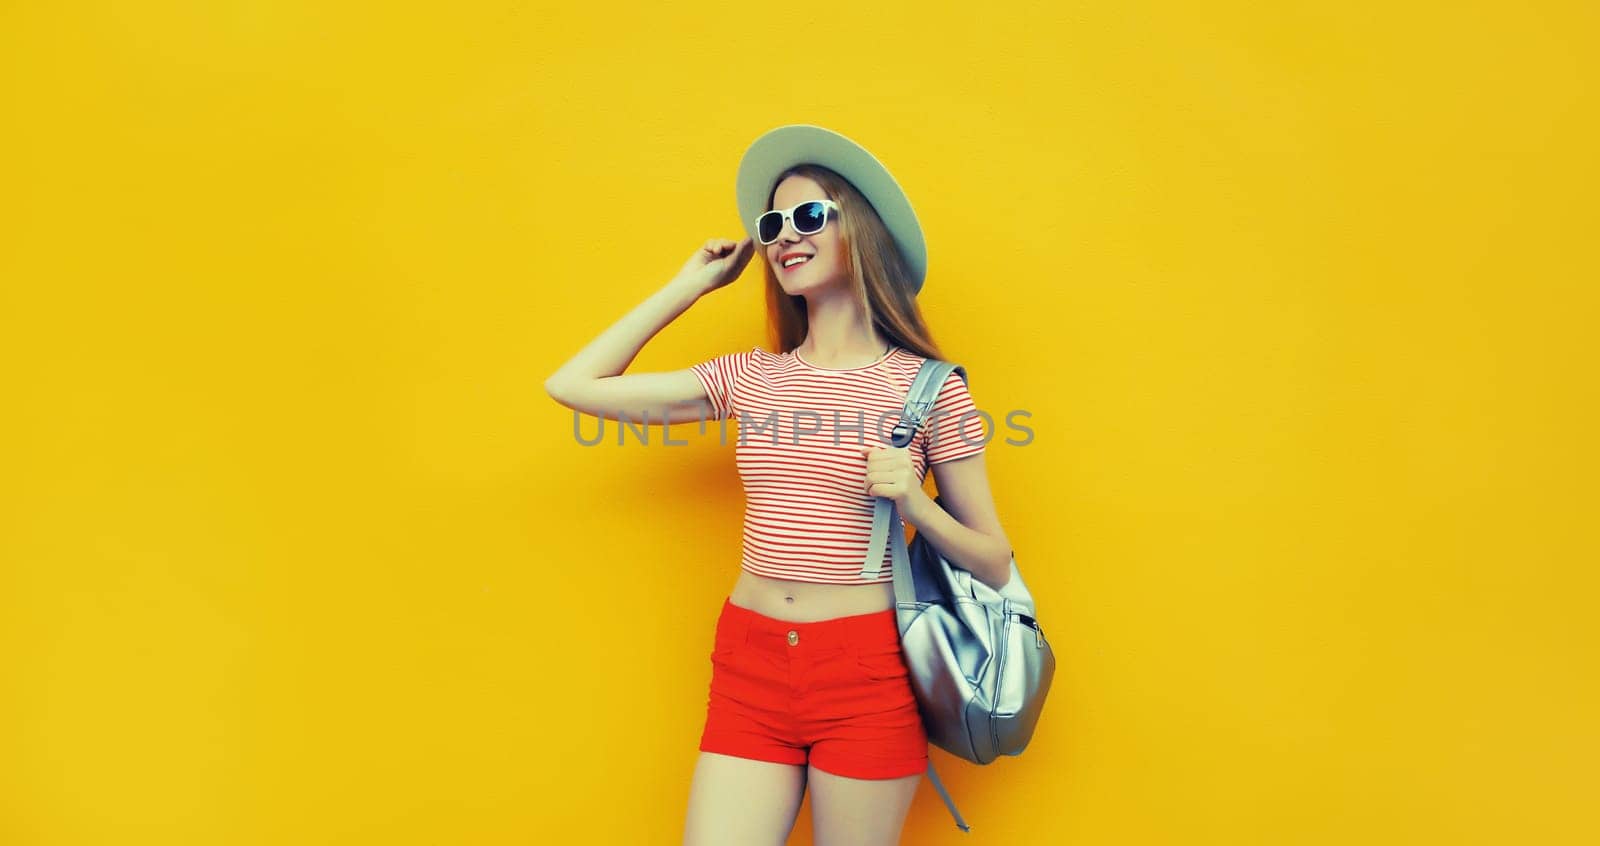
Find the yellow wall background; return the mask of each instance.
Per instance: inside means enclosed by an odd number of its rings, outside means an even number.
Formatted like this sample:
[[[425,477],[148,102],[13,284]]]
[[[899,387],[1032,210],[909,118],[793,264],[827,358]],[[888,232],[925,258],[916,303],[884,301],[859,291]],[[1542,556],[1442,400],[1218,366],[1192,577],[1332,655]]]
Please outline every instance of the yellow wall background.
[[[0,534],[0,841],[8,845],[677,843],[704,708],[714,616],[737,574],[740,495],[730,444],[674,426],[685,446],[582,446],[540,382],[592,337],[659,287],[707,237],[740,237],[732,186],[737,157],[760,132],[787,122],[817,122],[858,139],[886,161],[912,197],[930,240],[925,316],[985,410],[1027,409],[1034,442],[988,447],[991,485],[1060,664],[1043,720],[1027,753],[983,768],[933,754],[973,833],[958,833],[926,779],[906,823],[906,844],[1593,844],[1597,774],[1594,295],[1596,11],[1585,3],[646,4],[34,2],[0,4],[0,357],[6,406]],[[665,370],[764,342],[758,268],[647,344],[629,370]],[[810,843],[809,800],[790,842]]]

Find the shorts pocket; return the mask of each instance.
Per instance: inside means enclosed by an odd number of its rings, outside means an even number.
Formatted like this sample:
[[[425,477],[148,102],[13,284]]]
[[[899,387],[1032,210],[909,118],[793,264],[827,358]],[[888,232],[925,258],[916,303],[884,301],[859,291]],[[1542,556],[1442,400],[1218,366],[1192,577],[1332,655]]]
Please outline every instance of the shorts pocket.
[[[732,657],[745,643],[745,627],[739,623],[726,618],[721,618],[717,623],[713,638],[713,645],[710,657],[714,663],[723,662]]]
[[[874,681],[888,681],[907,678],[909,674],[899,643],[889,645],[876,645],[857,648],[856,659],[858,666],[867,677]]]

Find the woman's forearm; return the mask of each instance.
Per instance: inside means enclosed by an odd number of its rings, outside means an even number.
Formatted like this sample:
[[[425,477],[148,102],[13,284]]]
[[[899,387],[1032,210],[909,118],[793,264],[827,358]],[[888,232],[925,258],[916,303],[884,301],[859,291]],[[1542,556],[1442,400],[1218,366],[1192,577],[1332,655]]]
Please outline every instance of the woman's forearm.
[[[969,571],[976,579],[998,591],[1009,581],[1012,553],[1007,538],[995,538],[965,526],[942,508],[921,489],[913,489],[902,513],[903,518],[914,526],[919,535],[926,533],[927,538],[951,565]]]
[[[563,384],[589,381],[623,373],[647,342],[695,303],[703,292],[702,286],[693,280],[679,275],[614,322],[557,369],[545,382],[546,389]]]

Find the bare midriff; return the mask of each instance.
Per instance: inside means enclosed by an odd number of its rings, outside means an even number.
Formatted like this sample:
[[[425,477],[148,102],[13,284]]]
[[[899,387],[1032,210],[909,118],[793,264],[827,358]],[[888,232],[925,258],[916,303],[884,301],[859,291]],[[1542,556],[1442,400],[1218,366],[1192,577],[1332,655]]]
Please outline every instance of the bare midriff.
[[[731,603],[772,618],[795,622],[809,622],[878,612],[895,607],[893,582],[856,585],[825,584],[784,580],[761,576],[742,569],[729,597]]]

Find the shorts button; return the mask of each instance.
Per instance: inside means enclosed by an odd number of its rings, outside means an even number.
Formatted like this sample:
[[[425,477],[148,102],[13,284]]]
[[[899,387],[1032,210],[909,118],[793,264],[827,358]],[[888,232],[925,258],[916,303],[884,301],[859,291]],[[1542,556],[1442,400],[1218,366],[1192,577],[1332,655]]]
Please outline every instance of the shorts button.
[[[798,631],[791,630],[787,633],[788,643],[792,646],[797,644],[799,639]]]

